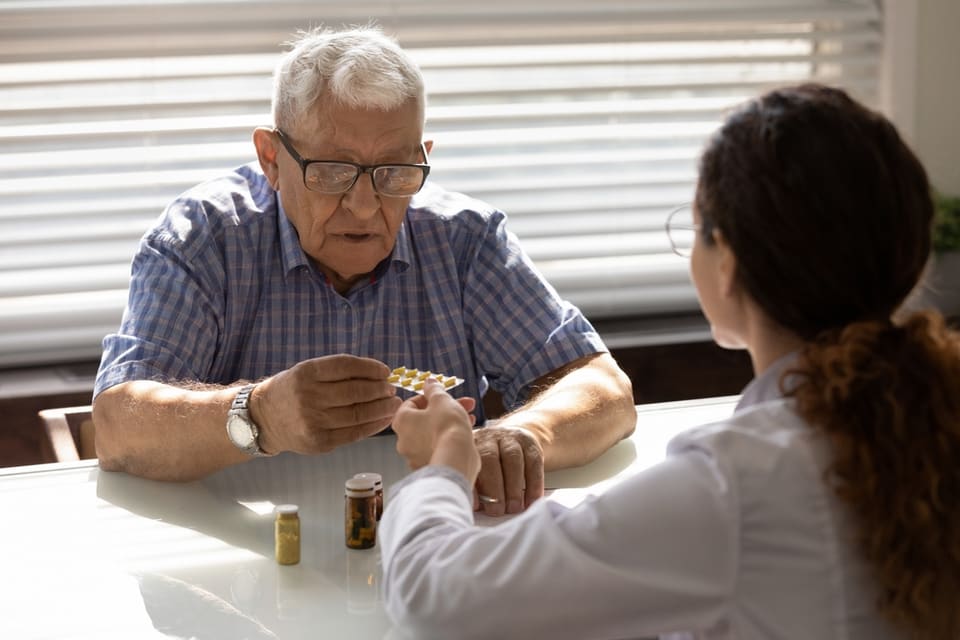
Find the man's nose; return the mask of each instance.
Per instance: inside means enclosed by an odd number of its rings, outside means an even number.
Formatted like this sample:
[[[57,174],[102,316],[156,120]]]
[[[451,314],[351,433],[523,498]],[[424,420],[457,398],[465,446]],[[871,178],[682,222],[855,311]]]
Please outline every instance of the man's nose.
[[[343,206],[349,210],[358,218],[364,219],[372,217],[377,212],[380,207],[379,197],[373,187],[372,176],[368,173],[362,173],[354,184],[344,195],[342,200]]]

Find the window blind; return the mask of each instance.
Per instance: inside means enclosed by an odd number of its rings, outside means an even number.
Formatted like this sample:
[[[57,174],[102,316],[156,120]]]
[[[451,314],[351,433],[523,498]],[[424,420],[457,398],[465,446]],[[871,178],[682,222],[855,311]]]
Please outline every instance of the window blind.
[[[270,74],[286,41],[300,28],[376,22],[401,42],[422,66],[428,87],[427,136],[435,141],[430,180],[478,197],[508,212],[511,227],[545,276],[592,319],[635,317],[697,310],[686,261],[672,254],[663,231],[664,216],[674,205],[691,200],[700,148],[731,106],[769,87],[808,79],[843,86],[868,104],[877,103],[882,17],[876,0],[604,1],[561,0],[247,1],[36,0],[0,2],[0,367],[97,359],[102,337],[117,328],[126,299],[130,261],[142,234],[173,196],[196,183],[255,158],[250,134],[255,126],[269,123]]]

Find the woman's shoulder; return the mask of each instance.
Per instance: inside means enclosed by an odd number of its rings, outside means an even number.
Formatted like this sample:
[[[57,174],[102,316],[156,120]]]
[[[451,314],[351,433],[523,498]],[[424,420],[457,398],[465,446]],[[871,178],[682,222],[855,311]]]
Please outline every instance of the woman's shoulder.
[[[729,418],[690,429],[675,437],[668,445],[668,452],[672,455],[679,455],[686,451],[699,451],[722,460],[740,470],[767,471],[789,459],[797,458],[805,464],[811,463],[810,452],[817,449],[813,432],[802,418],[795,411],[791,400],[786,397],[755,404],[737,411]]]

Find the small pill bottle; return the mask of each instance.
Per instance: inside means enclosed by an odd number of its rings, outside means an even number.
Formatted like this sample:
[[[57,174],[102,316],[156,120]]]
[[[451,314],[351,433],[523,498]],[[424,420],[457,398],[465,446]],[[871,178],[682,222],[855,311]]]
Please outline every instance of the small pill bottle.
[[[300,521],[298,513],[298,506],[293,504],[282,504],[275,507],[275,553],[276,561],[282,565],[293,565],[300,563]]]
[[[383,483],[381,474],[371,472],[357,473],[354,477],[361,478],[368,478],[373,479],[376,502],[376,520],[380,522],[384,507],[384,498]]]
[[[347,480],[345,484],[345,540],[347,548],[356,549],[365,549],[375,547],[376,537],[376,498],[373,479],[364,477],[354,477]]]

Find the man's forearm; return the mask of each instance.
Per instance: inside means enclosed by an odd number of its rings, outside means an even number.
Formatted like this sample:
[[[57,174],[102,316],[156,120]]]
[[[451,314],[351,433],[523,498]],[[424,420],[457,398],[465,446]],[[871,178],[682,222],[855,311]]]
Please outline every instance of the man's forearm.
[[[95,400],[93,414],[96,431],[96,446],[101,468],[112,471],[123,471],[139,476],[162,480],[188,481],[199,478],[248,458],[228,440],[225,429],[226,414],[237,392],[237,388],[186,389],[150,381],[131,381],[115,386],[101,393]]]
[[[560,377],[545,378],[542,385],[546,388],[521,409],[504,417],[498,426],[525,428],[535,435],[543,447],[544,467],[548,470],[577,466],[590,462],[633,431],[636,421],[631,382],[608,353],[582,359],[559,372]]]

